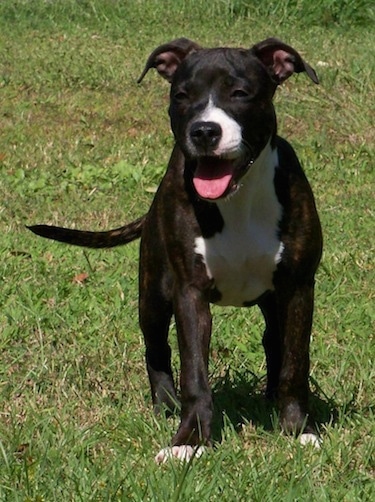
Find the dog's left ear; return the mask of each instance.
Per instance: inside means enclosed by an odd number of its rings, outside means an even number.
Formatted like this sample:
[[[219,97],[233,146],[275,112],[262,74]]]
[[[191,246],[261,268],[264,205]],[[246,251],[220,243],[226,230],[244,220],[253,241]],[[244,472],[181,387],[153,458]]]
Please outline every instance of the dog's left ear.
[[[194,51],[201,49],[199,45],[192,41],[186,38],[179,38],[156,48],[151,54],[148,59],[145,67],[137,83],[141,82],[149,69],[156,68],[159,74],[169,82],[171,82],[176,70],[184,58],[189,54]]]
[[[319,81],[315,71],[309,64],[305,62],[296,50],[276,38],[269,38],[251,47],[251,52],[262,61],[262,62],[267,68],[274,81],[278,84],[282,83],[294,73],[306,72],[307,74],[314,83],[318,84]]]

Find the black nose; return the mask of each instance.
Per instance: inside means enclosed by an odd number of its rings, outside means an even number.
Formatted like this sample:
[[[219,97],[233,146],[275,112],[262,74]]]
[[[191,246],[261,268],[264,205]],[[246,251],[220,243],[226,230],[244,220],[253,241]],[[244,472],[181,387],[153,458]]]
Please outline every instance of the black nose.
[[[221,127],[218,123],[212,122],[199,121],[192,124],[190,131],[190,135],[191,139],[195,146],[203,148],[210,148],[214,147],[218,144],[220,140],[222,135],[222,131]]]

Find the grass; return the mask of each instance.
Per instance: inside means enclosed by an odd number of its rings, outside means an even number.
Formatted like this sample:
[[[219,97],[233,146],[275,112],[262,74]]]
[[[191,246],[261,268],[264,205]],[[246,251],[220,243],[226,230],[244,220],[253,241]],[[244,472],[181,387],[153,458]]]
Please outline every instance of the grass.
[[[306,1],[254,2],[216,0],[206,5],[186,0],[133,1],[3,0],[0,6],[0,96],[1,104],[0,167],[1,289],[0,330],[0,500],[21,501],[83,500],[228,501],[371,501],[375,496],[374,355],[374,244],[373,237],[374,93],[373,5],[369,2]],[[294,144],[315,192],[324,230],[325,252],[318,275],[311,372],[312,404],[325,440],[321,451],[304,448],[278,432],[276,411],[266,405],[261,396],[266,366],[260,342],[263,324],[256,310],[215,309],[210,373],[215,399],[215,449],[188,465],[155,466],[152,460],[161,445],[167,445],[177,419],[157,419],[153,416],[143,360],[143,345],[137,322],[137,243],[109,251],[85,251],[38,239],[25,230],[24,224],[46,222],[92,229],[111,228],[146,212],[164,170],[172,144],[167,116],[168,86],[152,74],[138,87],[135,82],[149,53],[159,44],[182,34],[210,46],[222,44],[248,46],[273,34],[295,46],[319,73],[321,86],[312,86],[304,76],[295,77],[279,89],[276,98],[280,133]]]

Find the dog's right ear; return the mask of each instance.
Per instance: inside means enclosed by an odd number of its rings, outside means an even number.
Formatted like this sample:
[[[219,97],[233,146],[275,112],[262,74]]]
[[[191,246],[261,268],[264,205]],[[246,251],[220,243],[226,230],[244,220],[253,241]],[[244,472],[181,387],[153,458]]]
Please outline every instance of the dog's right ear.
[[[145,67],[137,83],[141,82],[149,69],[156,68],[159,74],[169,82],[171,82],[176,70],[184,58],[189,54],[194,51],[201,49],[199,45],[189,39],[183,38],[179,38],[160,46],[152,52],[148,59]]]

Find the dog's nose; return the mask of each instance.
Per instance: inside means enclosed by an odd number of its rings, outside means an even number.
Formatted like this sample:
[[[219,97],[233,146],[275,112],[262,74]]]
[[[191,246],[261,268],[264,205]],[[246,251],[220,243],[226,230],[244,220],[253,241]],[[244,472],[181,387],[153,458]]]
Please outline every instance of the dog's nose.
[[[220,140],[222,135],[222,131],[221,127],[218,123],[214,122],[203,121],[199,121],[192,124],[190,131],[190,135],[191,139],[195,146],[203,148],[210,148],[214,147],[218,144]]]

